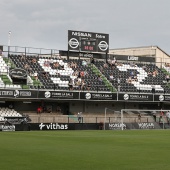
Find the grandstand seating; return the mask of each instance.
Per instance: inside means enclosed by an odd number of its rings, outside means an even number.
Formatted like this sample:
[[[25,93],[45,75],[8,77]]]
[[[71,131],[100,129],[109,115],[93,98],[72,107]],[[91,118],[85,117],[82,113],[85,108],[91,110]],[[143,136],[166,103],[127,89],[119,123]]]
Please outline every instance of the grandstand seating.
[[[84,76],[85,83],[89,83],[91,86],[90,91],[110,91],[103,81],[99,81],[97,74],[93,72],[92,68],[85,61],[85,65],[83,59],[70,59],[68,60],[60,58],[54,58],[39,56],[28,56],[24,57],[24,59],[22,55],[15,55],[11,54],[13,55],[9,55],[10,58],[16,66],[16,67],[23,68],[27,69],[31,76],[33,76],[36,72],[41,85],[37,86],[33,85],[30,86],[31,89],[44,89],[65,90],[69,90],[69,82],[71,78],[73,81],[74,90],[81,90],[79,86],[75,84],[75,80],[77,79],[77,75],[74,73],[80,74],[78,73],[83,72],[87,75]],[[104,75],[117,91],[122,92],[136,92],[149,93],[153,92],[153,88],[156,93],[163,93],[165,92],[169,94],[170,90],[165,81],[166,79],[166,74],[159,68],[155,64],[131,63],[117,63],[114,67],[110,67],[104,68],[103,66],[106,62],[99,60],[95,60],[94,66],[100,71],[101,75]],[[71,64],[72,63],[76,64],[76,67],[72,67]],[[110,76],[113,73],[113,78],[111,81]],[[29,65],[30,69],[26,68],[26,65]],[[36,62],[32,62],[35,58]],[[55,66],[56,62],[58,65],[57,67]],[[0,83],[0,86],[3,86],[3,84]],[[87,91],[87,88],[83,89]],[[152,74],[155,72],[155,75]],[[133,72],[133,76],[131,75]]]
[[[74,73],[78,71],[78,75],[81,71],[82,73],[87,75],[83,75],[83,80],[84,78],[86,84],[89,83],[91,87],[90,86],[90,91],[109,91],[109,90],[105,85],[103,81],[99,81],[97,76],[96,75],[88,65],[86,65],[82,64],[83,60],[70,59],[70,60],[52,58],[46,57],[32,56],[28,56],[23,59],[21,55],[9,55],[10,59],[13,61],[16,66],[17,67],[21,68],[25,68],[26,65],[29,65],[30,68],[26,71],[28,71],[30,75],[34,76],[35,71],[37,74],[38,78],[43,85],[41,86],[30,86],[30,88],[35,89],[33,88],[46,89],[65,90],[69,90],[69,83],[70,79],[72,79],[74,88],[74,90],[81,90],[79,86],[75,84],[75,79],[79,76],[74,74]],[[73,61],[76,64],[76,68],[72,68],[70,65]],[[59,67],[55,69],[55,63],[59,63]],[[36,59],[36,62],[32,62],[33,59]],[[83,90],[87,90],[87,88],[83,89]]]
[[[169,89],[166,85],[165,80],[165,76],[166,76],[162,70],[158,68],[155,64],[147,64],[137,63],[132,65],[127,63],[119,63],[112,67],[109,66],[103,69],[102,68],[102,72],[105,76],[113,85],[118,91],[123,92],[140,92],[149,93],[153,92],[153,87],[155,90],[155,92],[160,93],[164,92],[164,90],[168,90]],[[103,61],[96,61],[96,67],[101,70],[101,66],[102,66],[106,63]],[[111,74],[114,76],[113,80],[109,79]],[[155,75],[151,74],[155,71]],[[120,90],[119,88],[120,85]]]
[[[8,66],[4,60],[2,56],[0,56],[0,77],[1,75],[0,80],[0,88],[4,89],[3,88],[17,89],[21,89],[21,86],[19,85],[15,85],[11,83],[13,82],[10,82],[9,75],[8,76],[9,71],[9,67]],[[8,81],[9,82],[4,81],[4,77],[6,79],[7,77]]]
[[[4,57],[0,56],[0,75],[2,75],[7,74],[8,70],[8,69],[7,65],[3,59],[3,58]]]
[[[22,115],[15,110],[13,109],[11,109],[7,107],[0,107],[0,116],[3,120],[3,117],[22,117]]]

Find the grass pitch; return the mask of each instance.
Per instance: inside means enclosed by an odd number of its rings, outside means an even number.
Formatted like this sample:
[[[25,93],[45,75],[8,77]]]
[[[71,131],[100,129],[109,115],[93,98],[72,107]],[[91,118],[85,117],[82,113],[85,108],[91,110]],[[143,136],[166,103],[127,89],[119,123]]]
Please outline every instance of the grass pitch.
[[[170,130],[150,130],[112,131],[114,130],[106,131],[92,131],[41,131],[19,132],[0,132],[0,169],[7,170],[78,170],[125,170],[170,170],[170,165],[169,153],[170,147]]]

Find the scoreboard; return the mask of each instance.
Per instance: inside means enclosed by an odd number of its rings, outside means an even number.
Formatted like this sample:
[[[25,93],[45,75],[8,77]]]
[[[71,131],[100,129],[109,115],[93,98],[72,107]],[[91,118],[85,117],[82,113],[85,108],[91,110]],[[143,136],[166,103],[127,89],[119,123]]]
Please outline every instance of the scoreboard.
[[[90,52],[98,52],[107,53],[109,50],[109,34],[97,33],[89,32],[77,31],[69,30],[68,33],[68,49],[69,51]]]

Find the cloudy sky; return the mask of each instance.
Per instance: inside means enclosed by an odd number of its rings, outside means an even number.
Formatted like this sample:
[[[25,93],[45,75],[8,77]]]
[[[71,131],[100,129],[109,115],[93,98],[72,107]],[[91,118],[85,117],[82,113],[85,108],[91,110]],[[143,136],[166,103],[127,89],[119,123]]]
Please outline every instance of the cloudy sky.
[[[63,50],[67,50],[67,42],[68,30],[75,30],[92,32],[107,33],[110,37],[110,49],[146,46],[157,45],[170,55],[170,2],[169,0],[0,0],[0,44],[4,45],[8,45],[8,32],[11,31],[11,45],[14,46],[45,48]]]

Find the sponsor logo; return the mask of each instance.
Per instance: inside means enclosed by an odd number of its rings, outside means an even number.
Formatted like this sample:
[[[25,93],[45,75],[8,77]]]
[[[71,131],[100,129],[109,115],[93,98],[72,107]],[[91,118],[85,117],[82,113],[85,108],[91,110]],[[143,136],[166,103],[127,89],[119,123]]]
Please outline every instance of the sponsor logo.
[[[164,98],[164,100],[169,101],[170,100],[170,96],[165,95]]]
[[[123,100],[128,100],[129,99],[129,95],[128,94],[124,94],[123,98],[125,99]]]
[[[0,91],[0,96],[13,96],[14,95],[13,91]]]
[[[138,123],[139,127],[139,129],[154,129],[154,124],[152,123]]]
[[[51,97],[51,93],[48,91],[47,90],[44,94],[45,98],[50,98]]]
[[[53,123],[47,124],[41,123],[39,126],[40,130],[44,130],[42,129],[49,130],[67,130],[68,128],[68,124],[63,124]]]
[[[159,98],[160,101],[163,101],[164,100],[164,96],[162,95],[160,95]]]
[[[103,94],[95,93],[97,94],[92,94],[92,98],[95,99],[108,99],[106,100],[112,99],[112,94]]]
[[[106,38],[105,35],[97,34],[96,33],[96,38],[106,39],[104,38]]]
[[[132,56],[128,56],[128,60],[137,61],[138,61],[138,57]]]
[[[18,68],[14,69],[12,69],[9,74],[10,74],[11,77],[19,77],[17,78],[22,77],[26,77],[27,75],[27,74],[26,70]]]
[[[98,45],[99,49],[102,51],[106,51],[108,49],[108,45],[106,41],[101,41]]]
[[[25,96],[26,97],[31,96],[31,91],[20,91],[20,96]]]
[[[71,38],[68,43],[70,47],[74,49],[78,47],[79,45],[79,43],[77,39],[75,38]]]
[[[115,129],[123,129],[121,128],[126,129],[126,124],[122,123],[124,124],[120,123],[111,123],[113,124],[109,124],[109,129],[112,129],[110,130]]]
[[[81,57],[85,57],[92,58],[93,56],[93,54],[90,54],[86,53],[88,54],[79,53],[80,58]]]
[[[92,34],[87,32],[75,32],[77,31],[71,33],[73,34],[71,35],[75,36],[88,37],[92,37]]]
[[[124,97],[123,95],[124,100],[148,100],[149,98],[149,96],[148,95],[144,95],[132,94],[124,94]]]
[[[14,97],[17,97],[15,98],[19,97],[19,90],[15,90],[14,93]]]
[[[2,125],[2,131],[15,131],[15,125]]]
[[[90,93],[86,93],[85,96],[86,99],[91,99],[91,94]]]
[[[68,92],[64,93],[63,91],[63,93],[59,92],[52,92],[51,95],[54,99],[55,97],[58,98],[73,98],[73,93],[72,92]]]

